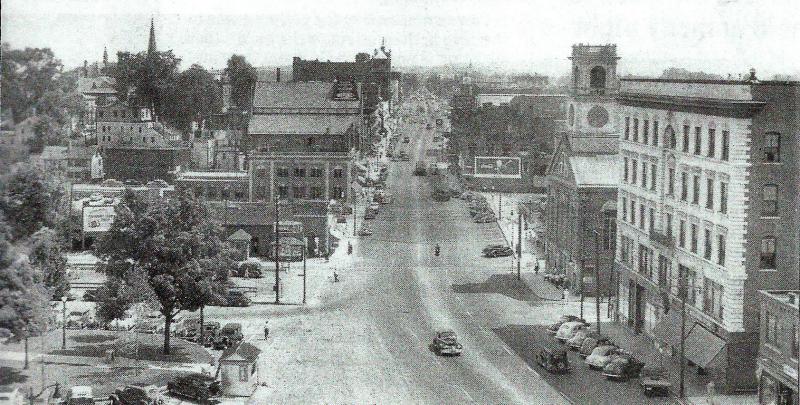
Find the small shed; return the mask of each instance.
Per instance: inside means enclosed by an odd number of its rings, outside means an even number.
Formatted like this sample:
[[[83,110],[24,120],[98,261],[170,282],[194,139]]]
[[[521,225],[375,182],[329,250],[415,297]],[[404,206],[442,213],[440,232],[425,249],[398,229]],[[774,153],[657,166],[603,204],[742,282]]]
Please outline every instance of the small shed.
[[[259,380],[258,361],[261,351],[253,345],[247,342],[241,342],[240,344],[230,347],[223,352],[219,361],[218,375],[221,382],[222,390],[223,394],[227,396],[239,396],[246,397],[251,395],[259,384]]]
[[[238,254],[237,260],[242,261],[249,259],[250,255],[250,251],[252,240],[251,235],[242,229],[239,229],[228,237],[227,239],[236,249]]]

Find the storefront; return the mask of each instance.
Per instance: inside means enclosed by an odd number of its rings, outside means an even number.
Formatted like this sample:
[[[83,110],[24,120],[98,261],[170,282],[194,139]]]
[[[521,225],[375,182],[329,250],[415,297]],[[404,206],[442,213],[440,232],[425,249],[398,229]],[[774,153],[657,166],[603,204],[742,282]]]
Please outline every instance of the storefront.
[[[769,359],[761,358],[759,361],[759,404],[764,405],[798,405],[797,384],[797,370],[796,368],[786,364],[779,366]]]

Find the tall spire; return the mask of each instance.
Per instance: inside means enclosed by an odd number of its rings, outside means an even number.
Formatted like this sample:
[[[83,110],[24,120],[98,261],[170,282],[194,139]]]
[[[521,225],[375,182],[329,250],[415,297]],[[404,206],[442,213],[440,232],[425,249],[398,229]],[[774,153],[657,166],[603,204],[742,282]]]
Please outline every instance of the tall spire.
[[[151,24],[149,38],[148,51],[148,55],[155,53],[157,51],[156,44],[155,33],[154,24],[154,20],[151,16]]]
[[[104,45],[103,60],[103,68],[106,68],[108,64],[108,56],[107,49]]]

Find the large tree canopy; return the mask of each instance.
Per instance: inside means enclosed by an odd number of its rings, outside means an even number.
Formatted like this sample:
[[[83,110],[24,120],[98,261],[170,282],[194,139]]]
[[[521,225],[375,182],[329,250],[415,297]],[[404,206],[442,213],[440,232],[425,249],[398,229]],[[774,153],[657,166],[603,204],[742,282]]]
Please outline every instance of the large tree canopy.
[[[53,227],[58,221],[58,215],[60,211],[60,200],[63,194],[57,185],[46,179],[44,173],[39,169],[30,165],[20,165],[11,173],[0,179],[0,210],[4,214],[10,228],[11,240],[17,240],[28,237],[38,230],[43,226]]]
[[[194,65],[177,75],[176,81],[171,91],[167,96],[167,101],[163,111],[163,119],[182,130],[189,130],[192,121],[198,121],[210,115],[221,111],[222,103],[221,89],[212,74],[199,65]]]
[[[4,108],[11,111],[14,122],[18,123],[26,118],[45,93],[54,87],[53,80],[62,68],[61,62],[57,59],[49,48],[38,48],[12,49],[8,43],[2,43],[2,89],[0,103]]]
[[[235,54],[228,60],[226,72],[231,85],[231,101],[239,108],[243,110],[249,110],[252,103],[252,91],[257,79],[257,73],[255,68],[248,62],[244,56]]]
[[[149,53],[145,52],[134,54],[127,52],[118,52],[118,62],[114,70],[114,76],[116,80],[116,89],[119,95],[130,103],[145,106],[152,109],[155,116],[161,116],[164,112],[165,102],[170,94],[178,76],[178,68],[180,61],[171,51]],[[126,99],[131,89],[133,99]]]

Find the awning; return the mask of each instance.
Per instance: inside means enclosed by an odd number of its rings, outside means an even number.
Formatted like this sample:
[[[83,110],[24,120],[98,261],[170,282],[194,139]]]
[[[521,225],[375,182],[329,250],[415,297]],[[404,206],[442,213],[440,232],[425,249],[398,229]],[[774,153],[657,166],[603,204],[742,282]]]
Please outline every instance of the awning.
[[[662,316],[661,320],[655,325],[652,331],[654,338],[669,348],[671,346],[676,348],[680,346],[681,315],[680,310],[672,308],[666,315]],[[685,333],[688,336],[693,321],[687,318]]]
[[[726,345],[726,341],[717,336],[699,324],[695,324],[685,341],[685,357],[697,365],[703,368],[707,368],[719,354]]]

